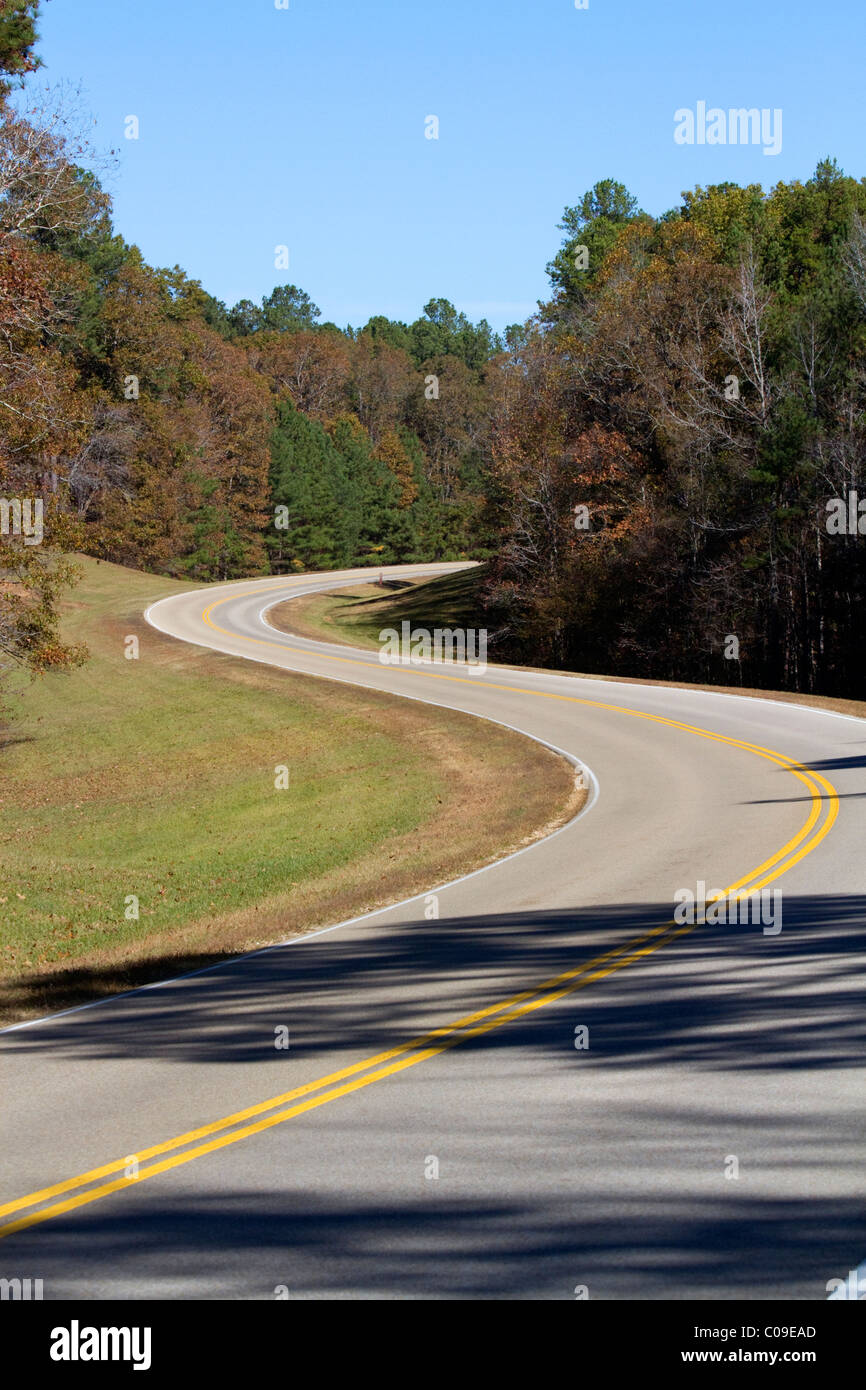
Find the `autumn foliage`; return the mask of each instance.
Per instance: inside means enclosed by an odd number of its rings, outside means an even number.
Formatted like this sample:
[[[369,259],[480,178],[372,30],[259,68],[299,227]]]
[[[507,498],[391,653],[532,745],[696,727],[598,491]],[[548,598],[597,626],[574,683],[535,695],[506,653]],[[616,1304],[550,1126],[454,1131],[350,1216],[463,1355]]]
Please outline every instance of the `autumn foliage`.
[[[466,558],[488,560],[479,605],[494,655],[582,670],[863,695],[866,655],[857,626],[866,591],[865,535],[828,532],[827,501],[866,493],[866,187],[824,160],[806,183],[697,188],[661,218],[650,217],[614,179],[600,182],[562,216],[563,243],[548,267],[553,296],[529,322],[496,334],[435,297],[412,325],[374,315],[361,329],[326,323],[307,293],[291,284],[228,309],[179,267],[154,268],[114,230],[95,155],[79,135],[74,102],[13,98],[11,86],[33,67],[35,3],[0,2],[0,497],[39,499],[45,508],[45,543],[0,536],[0,657],[42,669],[81,659],[58,640],[57,599],[73,576],[64,557],[75,548],[115,562],[202,582],[347,565]]]

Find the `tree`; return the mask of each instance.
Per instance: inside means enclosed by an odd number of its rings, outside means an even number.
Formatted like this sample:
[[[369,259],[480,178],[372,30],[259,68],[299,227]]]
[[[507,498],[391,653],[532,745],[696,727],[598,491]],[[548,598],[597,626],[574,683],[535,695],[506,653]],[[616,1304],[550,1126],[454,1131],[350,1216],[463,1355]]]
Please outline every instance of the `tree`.
[[[405,324],[399,321],[393,321],[382,315],[378,315],[370,318],[367,323],[361,331],[361,335],[367,336],[375,343],[383,342],[390,346],[408,353],[411,348],[411,341],[410,331]]]
[[[602,218],[613,224],[625,224],[638,213],[637,201],[620,182],[610,179],[606,179],[597,182],[592,189],[583,194],[578,206],[564,209],[562,227],[574,234],[593,221]]]
[[[620,230],[635,221],[647,217],[638,209],[636,200],[620,182],[605,178],[586,192],[577,205],[565,207],[559,228],[566,233],[561,249],[547,268],[555,294],[554,300],[544,308],[547,321],[556,321],[566,315],[572,306],[582,304],[587,289],[601,270],[608,254],[617,242]]]
[[[408,331],[412,355],[417,367],[432,357],[450,355],[458,357],[470,368],[479,369],[501,348],[501,341],[492,331],[486,319],[474,324],[447,299],[435,297],[424,306],[423,316],[413,323]]]
[[[403,350],[389,345],[385,340],[362,334],[354,345],[352,352],[352,386],[355,406],[359,418],[376,444],[385,432],[393,430],[404,417],[408,400],[418,380],[410,359]]]
[[[280,332],[291,332],[314,328],[317,320],[321,317],[321,310],[313,303],[308,294],[294,285],[287,285],[276,288],[262,300],[262,329]]]
[[[349,481],[339,452],[321,424],[306,417],[287,399],[278,408],[277,423],[271,442],[270,489],[273,521],[266,540],[272,569],[331,569],[351,562],[357,531],[356,519],[350,515]]]
[[[423,444],[427,462],[427,477],[441,502],[456,501],[460,490],[461,473],[466,465],[484,450],[488,427],[486,390],[479,376],[454,355],[444,355],[427,360],[422,367],[422,379],[416,384],[409,413],[409,422]],[[425,381],[435,377],[438,395],[430,399]]]
[[[40,0],[0,0],[0,73],[9,76],[0,78],[0,98],[10,91],[12,85],[8,77],[19,78],[41,66],[41,60],[33,52],[38,36],[36,29]]]
[[[75,583],[78,573],[62,552],[74,548],[75,534],[64,527],[63,515],[52,510],[47,515],[46,540],[38,546],[28,545],[24,538],[0,536],[0,683],[16,665],[38,675],[52,669],[67,669],[82,664],[87,654],[84,646],[63,641],[59,632],[58,601],[63,592]],[[8,479],[0,463],[0,490],[8,497]]]
[[[233,333],[238,336],[248,336],[258,331],[262,328],[264,320],[262,310],[248,299],[242,299],[228,313],[229,324]]]
[[[352,360],[350,346],[342,335],[314,330],[299,330],[291,333],[262,332],[255,335],[250,344],[249,359],[254,369],[268,380],[277,394],[282,398],[288,393],[299,410],[324,420],[347,406]]]
[[[397,480],[399,487],[399,507],[403,509],[409,507],[417,499],[419,490],[412,461],[404,441],[396,431],[388,431],[383,436],[374,455],[378,460],[385,464]]]

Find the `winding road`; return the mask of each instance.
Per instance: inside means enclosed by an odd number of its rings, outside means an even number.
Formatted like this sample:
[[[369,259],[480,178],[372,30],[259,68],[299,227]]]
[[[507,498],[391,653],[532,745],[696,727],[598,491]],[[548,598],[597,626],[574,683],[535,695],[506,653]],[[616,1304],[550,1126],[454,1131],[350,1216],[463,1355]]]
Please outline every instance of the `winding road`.
[[[788,703],[491,666],[383,666],[375,653],[285,635],[268,624],[268,608],[289,597],[371,579],[362,571],[230,583],[166,598],[147,610],[152,626],[182,640],[308,675],[382,690],[501,722],[550,745],[575,762],[590,792],[578,818],[543,841],[476,873],[378,913],[181,978],[0,1034],[3,1115],[0,1277],[42,1277],[46,1298],[283,1298],[826,1299],[828,1280],[843,1278],[866,1254],[864,1083],[866,721]],[[674,921],[676,895],[701,883],[734,896],[780,889],[783,927]],[[386,566],[388,578],[443,573],[442,566]]]

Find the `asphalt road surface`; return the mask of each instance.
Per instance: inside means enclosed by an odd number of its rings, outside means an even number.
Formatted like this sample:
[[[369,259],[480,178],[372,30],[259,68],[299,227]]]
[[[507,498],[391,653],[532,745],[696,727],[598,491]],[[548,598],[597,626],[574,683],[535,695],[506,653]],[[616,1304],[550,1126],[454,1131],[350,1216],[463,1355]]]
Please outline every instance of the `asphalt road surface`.
[[[46,1298],[308,1298],[819,1299],[866,1254],[864,1079],[866,722],[779,702],[499,668],[382,665],[376,654],[283,635],[268,625],[267,607],[293,594],[372,577],[352,573],[246,581],[175,596],[151,607],[148,621],[177,638],[302,673],[388,691],[503,722],[569,754],[590,790],[585,810],[570,825],[512,858],[387,910],[199,973],[2,1033],[1,1277],[42,1277]],[[675,923],[676,894],[701,884],[736,895],[766,890],[768,923]],[[387,576],[440,572],[445,566],[393,567]]]

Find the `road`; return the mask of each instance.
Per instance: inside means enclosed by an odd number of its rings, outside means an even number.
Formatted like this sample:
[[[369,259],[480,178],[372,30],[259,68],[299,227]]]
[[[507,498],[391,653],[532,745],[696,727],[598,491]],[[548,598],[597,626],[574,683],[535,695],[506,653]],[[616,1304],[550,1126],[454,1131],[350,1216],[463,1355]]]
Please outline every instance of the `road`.
[[[863,1007],[866,970],[863,813],[866,723],[782,702],[508,669],[383,666],[375,654],[287,636],[268,625],[267,608],[290,595],[370,577],[368,570],[241,582],[175,596],[149,609],[149,622],[177,638],[298,672],[388,691],[500,721],[559,748],[582,767],[591,795],[580,817],[547,839],[485,870],[379,913],[185,978],[2,1033],[3,1123],[0,1276],[43,1277],[45,1298],[282,1298],[825,1299],[828,1280],[845,1276],[866,1254]],[[675,895],[702,882],[725,891],[782,890],[782,926],[673,924]],[[448,567],[400,566],[386,575],[424,574]]]

